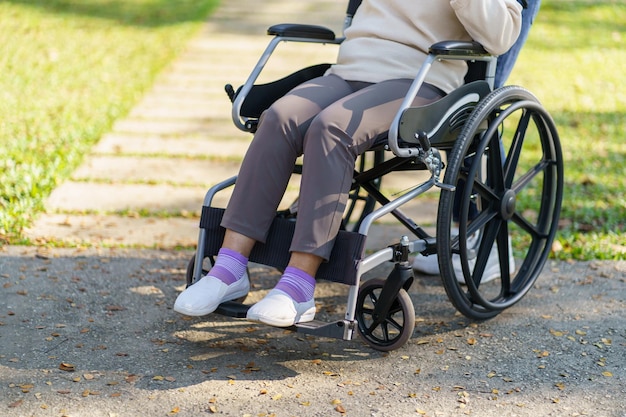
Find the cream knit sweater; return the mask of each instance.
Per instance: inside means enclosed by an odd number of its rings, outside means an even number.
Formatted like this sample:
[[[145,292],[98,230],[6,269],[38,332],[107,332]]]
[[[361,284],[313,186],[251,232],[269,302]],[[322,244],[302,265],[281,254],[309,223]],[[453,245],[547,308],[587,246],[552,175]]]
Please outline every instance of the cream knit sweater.
[[[431,45],[443,40],[474,40],[481,43],[491,54],[498,55],[507,51],[519,36],[521,21],[521,7],[516,0],[364,0],[355,15],[351,27],[346,30],[346,38],[340,47],[337,62],[328,72],[352,81],[378,82],[389,79],[414,78],[425,58]],[[435,62],[425,81],[449,92],[462,84],[466,66],[464,61],[450,61]]]

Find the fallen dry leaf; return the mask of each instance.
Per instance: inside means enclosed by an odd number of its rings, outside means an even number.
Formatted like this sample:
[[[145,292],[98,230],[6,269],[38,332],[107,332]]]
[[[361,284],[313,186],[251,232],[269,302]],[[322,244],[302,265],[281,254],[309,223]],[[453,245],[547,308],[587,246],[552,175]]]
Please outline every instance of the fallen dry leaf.
[[[140,377],[134,374],[131,374],[125,377],[125,381],[128,383],[133,383],[137,381]]]
[[[22,389],[22,392],[26,393],[30,391],[35,386],[32,384],[23,384],[18,386]]]
[[[24,400],[18,400],[8,405],[9,408],[16,408],[22,405],[23,401]]]
[[[67,363],[62,362],[59,366],[59,369],[63,371],[69,372],[73,372],[75,371],[75,367],[73,364]]]

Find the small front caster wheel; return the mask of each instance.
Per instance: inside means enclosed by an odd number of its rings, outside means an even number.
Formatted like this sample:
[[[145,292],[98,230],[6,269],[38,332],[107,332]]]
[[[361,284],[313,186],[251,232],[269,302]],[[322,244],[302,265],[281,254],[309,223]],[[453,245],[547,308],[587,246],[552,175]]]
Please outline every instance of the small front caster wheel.
[[[382,317],[376,317],[375,311],[385,280],[380,278],[366,280],[361,286],[357,300],[356,315],[359,333],[366,343],[376,350],[388,352],[400,348],[411,338],[415,325],[415,316],[414,307],[408,294],[404,289],[400,290],[387,313]]]

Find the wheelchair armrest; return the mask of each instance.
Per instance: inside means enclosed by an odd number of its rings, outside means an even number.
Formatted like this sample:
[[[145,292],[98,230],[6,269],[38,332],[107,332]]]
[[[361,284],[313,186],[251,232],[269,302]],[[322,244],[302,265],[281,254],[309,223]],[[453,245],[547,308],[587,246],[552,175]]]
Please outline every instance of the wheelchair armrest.
[[[434,44],[429,48],[429,53],[440,56],[456,56],[479,57],[490,56],[491,54],[485,50],[480,43],[472,41],[442,41]]]
[[[415,107],[410,107],[403,111],[400,119],[399,130],[399,138],[403,141],[410,144],[420,144],[424,149],[424,145],[420,140],[427,139],[428,144],[441,149],[451,149],[465,123],[478,103],[492,91],[487,82],[482,80],[466,84],[453,91],[439,100],[423,106]]]
[[[315,25],[297,24],[284,23],[271,26],[267,31],[268,35],[297,38],[315,39],[332,41],[335,40],[335,33],[331,30],[325,27]]]

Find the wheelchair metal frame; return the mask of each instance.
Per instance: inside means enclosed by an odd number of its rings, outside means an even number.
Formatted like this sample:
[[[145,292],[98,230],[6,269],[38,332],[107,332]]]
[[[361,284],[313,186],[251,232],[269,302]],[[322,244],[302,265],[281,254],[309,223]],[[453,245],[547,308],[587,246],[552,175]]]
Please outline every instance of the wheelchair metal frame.
[[[487,53],[479,44],[472,42],[448,41],[435,44],[430,49],[427,59],[419,70],[390,127],[386,149],[391,151],[397,157],[419,161],[431,174],[426,181],[391,200],[384,199],[384,204],[364,217],[358,227],[358,234],[366,238],[372,225],[377,220],[391,213],[397,217],[417,235],[418,239],[411,240],[405,235],[400,237],[399,243],[357,259],[354,279],[348,279],[349,291],[344,319],[331,323],[317,321],[296,324],[293,329],[303,333],[346,340],[352,340],[358,327],[357,312],[359,297],[359,290],[363,275],[386,262],[394,262],[396,266],[382,288],[381,301],[376,307],[376,314],[387,314],[400,290],[409,288],[413,280],[412,272],[408,260],[409,254],[419,252],[432,253],[437,239],[429,235],[399,212],[400,207],[433,187],[438,187],[447,191],[455,191],[456,184],[445,184],[440,181],[443,163],[436,143],[432,144],[430,140],[432,136],[421,131],[415,133],[413,138],[400,137],[401,127],[404,114],[409,109],[434,62],[438,60],[460,60],[485,63],[485,80],[492,92],[497,58]],[[240,116],[243,104],[273,52],[281,42],[301,42],[327,44],[340,44],[344,38],[336,38],[333,32],[323,27],[306,25],[285,24],[272,26],[267,34],[274,35],[245,82],[236,93],[227,85],[227,90],[232,101],[232,119],[236,127],[247,132],[254,132],[256,125],[247,118]],[[203,260],[206,256],[207,230],[201,227],[191,275],[187,281],[191,285],[203,276]],[[219,183],[209,189],[204,199],[203,209],[212,207],[213,197],[219,192],[236,184],[236,176]],[[246,305],[229,302],[219,307],[217,312],[234,317],[245,317]],[[453,103],[443,119],[468,105],[471,100],[479,101],[470,94]],[[389,350],[397,348],[399,344],[382,345],[369,341],[370,345],[379,350]],[[558,137],[550,124],[546,129],[558,142]],[[560,195],[555,209],[560,209]],[[559,146],[556,160],[560,157]],[[440,122],[431,133],[438,129]]]

